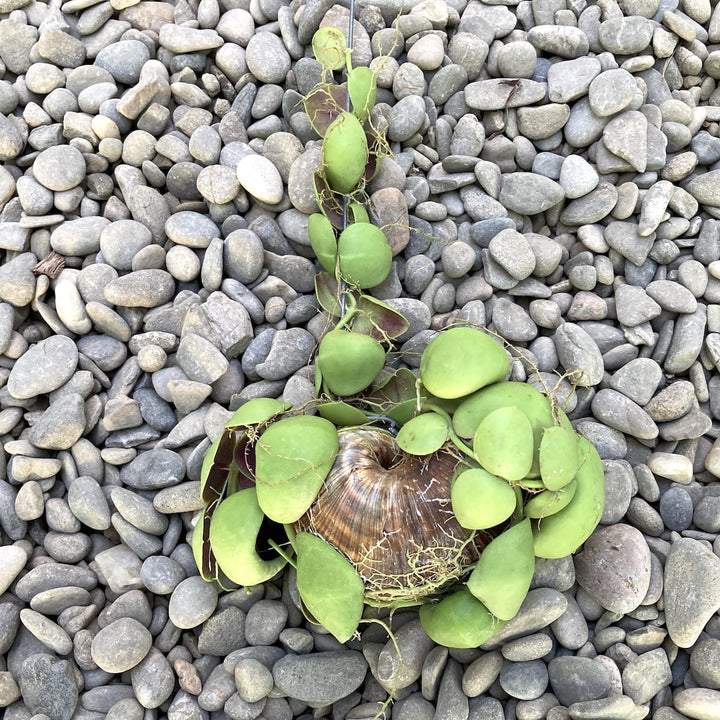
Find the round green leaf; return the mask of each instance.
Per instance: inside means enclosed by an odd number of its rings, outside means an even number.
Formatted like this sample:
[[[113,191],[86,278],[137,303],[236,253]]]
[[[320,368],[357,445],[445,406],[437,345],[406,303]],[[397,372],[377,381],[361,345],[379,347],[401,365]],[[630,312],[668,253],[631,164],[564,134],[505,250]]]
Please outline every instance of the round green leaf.
[[[484,605],[472,595],[468,589],[465,588],[443,598],[438,604],[423,605],[420,609],[420,620],[426,632],[434,642],[448,647],[461,648],[475,648],[484,643],[501,630],[505,623],[494,617]]]
[[[596,449],[583,436],[578,436],[578,446],[581,463],[575,478],[577,486],[574,496],[568,505],[560,511],[540,520],[534,528],[535,555],[544,558],[559,558],[567,556],[579,548],[592,533],[599,522],[603,512],[605,492],[604,475],[602,462]]]
[[[577,481],[573,480],[557,491],[545,490],[533,496],[525,505],[523,511],[526,517],[534,519],[540,519],[555,514],[567,506],[573,498],[577,488]]]
[[[340,396],[354,395],[369,386],[383,368],[385,361],[385,353],[381,345],[368,335],[342,330],[333,330],[325,335],[321,341],[315,363],[321,371],[324,383],[333,394]]]
[[[368,158],[367,139],[361,123],[352,113],[343,112],[332,122],[326,131],[321,149],[322,161],[322,169],[332,190],[342,194],[349,194],[353,192],[362,178],[364,173]]]
[[[350,223],[363,222],[369,222],[369,217],[366,208],[361,203],[355,202],[348,202],[348,220]]]
[[[385,280],[390,271],[392,263],[392,250],[385,235],[381,229],[370,223],[362,222],[357,222],[344,229],[338,240],[338,249],[340,273],[345,280],[350,284],[361,289],[374,287]]]
[[[510,518],[516,507],[516,495],[508,483],[481,468],[471,468],[461,472],[453,479],[451,487],[451,500],[454,514],[461,526],[470,529],[486,529],[496,526]]]
[[[239,407],[234,413],[226,425],[226,427],[244,426],[251,426],[265,422],[273,417],[281,414],[290,409],[291,405],[271,398],[256,398],[248,401]]]
[[[473,451],[478,462],[491,473],[514,483],[524,478],[531,469],[534,452],[534,439],[532,426],[527,416],[515,406],[498,408],[488,415],[479,424],[473,439]]]
[[[319,622],[342,643],[350,639],[356,630],[362,616],[364,603],[364,583],[352,564],[336,550],[319,537],[305,532],[298,532],[294,541],[297,558],[297,587],[304,604],[315,619]]]
[[[467,586],[471,593],[486,606],[491,613],[502,620],[509,620],[516,615],[528,592],[534,571],[533,536],[529,518],[506,530],[488,544],[483,550],[476,566],[468,580]]]
[[[334,425],[321,417],[302,415],[282,419],[271,425],[258,439],[255,449],[256,460],[257,498],[262,511],[270,518],[279,523],[292,523],[298,520],[310,507],[334,461],[339,448],[337,431]]]
[[[345,427],[361,425],[369,423],[370,421],[366,414],[361,410],[349,404],[342,401],[333,401],[319,404],[316,409],[320,415],[337,426]]]
[[[324,215],[320,213],[313,213],[308,220],[308,234],[311,246],[322,266],[327,272],[334,275],[335,271],[337,252],[337,242],[334,229],[329,219]]]
[[[338,29],[331,27],[324,27],[316,31],[312,39],[312,48],[316,59],[323,67],[329,70],[338,70],[345,66],[347,47],[347,43],[344,34]]]
[[[360,66],[352,69],[348,75],[348,90],[352,104],[354,113],[359,120],[363,123],[367,120],[375,103],[376,93],[377,89],[375,73],[368,67]]]
[[[448,424],[446,419],[437,413],[429,412],[414,417],[404,424],[397,435],[397,442],[400,448],[413,455],[429,455],[440,449],[448,439]]]
[[[577,437],[574,431],[561,426],[552,426],[544,430],[539,448],[539,459],[540,475],[547,490],[558,490],[572,481],[578,469],[578,456]]]
[[[470,327],[455,327],[442,332],[429,343],[422,355],[420,367],[420,377],[428,392],[439,397],[449,399],[465,396],[489,384],[503,379],[509,371],[509,360],[503,348],[487,334]]]
[[[231,495],[219,504],[212,517],[210,525],[210,543],[219,567],[229,579],[240,585],[254,585],[264,582],[274,576],[285,564],[285,559],[279,556],[271,560],[263,560],[256,551],[258,535],[264,518],[263,513],[258,504],[255,488],[247,488]]]

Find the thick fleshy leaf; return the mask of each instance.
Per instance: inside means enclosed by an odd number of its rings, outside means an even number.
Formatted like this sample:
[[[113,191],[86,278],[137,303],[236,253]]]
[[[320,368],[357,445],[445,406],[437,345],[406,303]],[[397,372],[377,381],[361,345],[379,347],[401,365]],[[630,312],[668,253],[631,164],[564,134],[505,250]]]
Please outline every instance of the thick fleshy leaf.
[[[319,537],[305,532],[298,532],[294,541],[297,558],[297,587],[303,602],[314,618],[326,628],[339,642],[344,643],[353,636],[361,619],[364,605],[364,585],[353,565],[336,550]]]
[[[438,397],[451,399],[465,396],[485,386],[503,379],[509,371],[509,361],[505,350],[490,336],[474,328],[468,327],[454,327],[440,333],[429,343],[422,355],[420,367],[420,377],[427,390]]]
[[[305,97],[304,107],[313,128],[322,138],[330,125],[346,108],[347,90],[344,85],[323,84],[317,86]]]
[[[344,215],[343,210],[343,195],[332,189],[322,170],[316,170],[313,176],[313,184],[317,203],[322,213],[328,218],[335,228],[339,229],[343,228]]]
[[[235,432],[225,428],[210,446],[203,459],[200,478],[201,486],[201,498],[205,504],[218,499],[224,494],[228,482],[230,465],[232,461],[235,442]]]
[[[352,327],[355,331],[372,336],[379,341],[387,341],[399,337],[408,329],[409,323],[403,315],[382,301],[367,295],[361,295],[357,303],[357,312],[352,322]]]
[[[316,364],[320,367],[324,383],[332,394],[340,396],[354,395],[368,387],[378,375],[385,362],[385,352],[379,343],[367,335],[341,330],[333,330],[325,335],[321,340],[316,358]]]
[[[350,194],[356,189],[363,176],[368,159],[368,150],[366,136],[361,124],[353,114],[348,112],[343,112],[333,121],[326,131],[321,149],[322,153],[322,170],[331,188],[339,193]]]
[[[397,442],[400,448],[410,454],[419,456],[432,454],[441,448],[448,438],[449,427],[446,419],[438,413],[428,412],[412,418],[402,426],[397,436]]]
[[[317,273],[314,279],[316,296],[322,309],[334,317],[341,317],[342,313],[342,309],[340,301],[341,292],[340,283],[335,277],[326,273]]]
[[[539,448],[544,429],[556,425],[556,414],[562,426],[568,421],[562,412],[554,411],[551,403],[547,397],[530,384],[510,381],[494,383],[475,392],[462,402],[453,415],[453,428],[460,437],[472,438],[480,422],[490,413],[499,408],[510,406],[516,406],[526,414],[532,425],[534,438],[534,449],[532,466],[529,473],[531,477],[539,477]]]
[[[469,529],[484,529],[491,528],[509,519],[516,509],[516,494],[507,482],[491,474],[483,468],[469,468],[461,472],[453,479],[451,487],[451,500],[454,514],[461,525]]]
[[[558,425],[545,429],[540,442],[539,451],[539,459],[540,475],[547,490],[558,490],[572,481],[577,471],[579,463],[577,441],[577,437],[574,431]]]
[[[492,474],[501,477],[510,482],[516,482],[523,479],[531,469],[534,455],[533,430],[530,421],[523,411],[514,406],[500,408],[487,415],[479,424],[473,439],[473,450],[476,458],[481,465]]]
[[[415,400],[417,396],[417,378],[413,372],[407,368],[399,368],[393,372],[375,387],[371,395],[367,397],[368,402],[381,406],[392,405],[409,400]]]
[[[366,208],[361,203],[355,202],[348,202],[348,223],[363,222],[369,222],[369,217]]]
[[[265,422],[281,414],[290,409],[291,405],[272,398],[254,398],[240,406],[231,417],[226,426],[228,427],[257,425]]]
[[[338,449],[338,439],[336,427],[327,420],[315,416],[301,415],[282,419],[269,426],[256,442],[256,457],[257,497],[259,505],[267,516],[278,523],[292,523],[299,519],[312,504],[336,456]]]
[[[492,615],[486,607],[470,593],[466,587],[454,593],[446,596],[437,604],[424,605],[420,609],[420,620],[426,632],[435,643],[453,648],[475,648],[484,643],[501,630],[505,623]]]
[[[525,504],[523,511],[526,517],[534,519],[540,519],[556,513],[566,507],[571,501],[577,489],[577,480],[572,481],[557,491],[545,490],[531,497]]]
[[[346,427],[366,424],[371,422],[364,412],[356,407],[342,401],[333,401],[317,405],[317,410],[320,415],[337,426]]]
[[[313,213],[308,219],[308,234],[311,246],[323,268],[329,273],[334,274],[336,269],[337,247],[337,240],[335,236],[335,231],[329,219],[324,215],[320,213]]]
[[[560,558],[572,553],[580,547],[592,533],[602,517],[605,495],[604,473],[601,459],[593,445],[582,436],[578,436],[578,449],[581,463],[575,477],[577,487],[571,502],[560,511],[542,519],[536,523],[533,531],[535,536],[534,545],[535,556],[545,558]]]
[[[375,133],[366,133],[366,140],[368,147],[368,159],[364,170],[363,177],[365,184],[369,183],[374,177],[378,171],[380,158],[389,154],[383,142]]]
[[[362,124],[367,120],[375,103],[377,88],[375,73],[368,67],[360,66],[352,69],[348,75],[348,90],[353,108],[353,112]]]
[[[346,39],[344,35],[339,29],[332,27],[323,27],[316,31],[312,39],[312,45],[313,53],[317,61],[325,68],[332,71],[341,69],[345,66],[348,47]]]
[[[417,410],[417,403],[415,399],[412,399],[400,402],[389,408],[385,411],[385,415],[395,421],[398,425],[402,426],[413,418]]]
[[[218,576],[218,566],[210,542],[209,533],[210,519],[206,519],[207,507],[198,519],[193,531],[191,545],[195,562],[203,579],[209,582],[214,581]],[[210,517],[215,508],[213,505]]]
[[[502,620],[509,620],[515,616],[528,592],[534,571],[533,535],[529,518],[502,532],[483,549],[477,564],[468,580],[467,585],[471,593],[486,606],[491,613]]]
[[[257,553],[258,536],[264,519],[264,515],[258,504],[255,488],[248,488],[232,495],[220,503],[211,520],[209,535],[212,550],[220,568],[230,580],[240,585],[254,585],[264,582],[274,576],[285,564],[285,559],[277,554],[272,560],[265,560]]]
[[[392,264],[392,250],[385,235],[381,229],[370,223],[359,222],[348,226],[340,235],[338,242],[339,265],[341,276],[350,284],[361,289],[374,287],[384,281],[390,271]]]

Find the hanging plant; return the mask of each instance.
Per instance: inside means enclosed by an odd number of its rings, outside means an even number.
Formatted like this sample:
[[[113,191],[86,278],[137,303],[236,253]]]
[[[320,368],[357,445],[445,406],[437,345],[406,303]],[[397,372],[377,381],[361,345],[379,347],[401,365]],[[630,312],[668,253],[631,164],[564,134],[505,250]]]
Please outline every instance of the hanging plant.
[[[365,605],[391,606],[421,605],[420,620],[433,641],[453,647],[474,647],[488,640],[517,612],[530,587],[536,558],[560,558],[572,553],[589,537],[601,518],[604,500],[603,468],[595,447],[576,433],[551,394],[522,383],[508,381],[509,355],[499,342],[477,327],[457,326],[442,331],[425,347],[417,374],[406,368],[386,368],[386,350],[409,328],[405,317],[368,293],[390,273],[393,254],[383,230],[368,221],[365,188],[387,143],[371,124],[376,85],[374,75],[368,68],[353,68],[344,36],[330,27],[317,32],[312,46],[328,77],[345,67],[348,82],[341,86],[325,80],[306,97],[305,106],[314,128],[323,139],[322,164],[314,178],[319,210],[308,219],[309,240],[323,270],[314,279],[319,306],[336,325],[321,338],[315,360],[317,400],[299,409],[271,399],[250,400],[235,413],[206,455],[201,473],[201,492],[205,507],[194,530],[193,547],[202,576],[209,581],[250,585],[269,580],[289,562],[297,568],[297,585],[304,612],[343,643],[357,631]]]

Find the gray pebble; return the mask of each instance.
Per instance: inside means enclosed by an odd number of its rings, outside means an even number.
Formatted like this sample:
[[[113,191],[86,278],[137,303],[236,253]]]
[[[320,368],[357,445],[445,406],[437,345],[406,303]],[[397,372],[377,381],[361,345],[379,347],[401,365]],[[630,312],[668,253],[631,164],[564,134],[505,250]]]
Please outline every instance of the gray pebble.
[[[8,390],[15,397],[21,399],[32,398],[42,394],[48,393],[62,386],[72,375],[77,367],[78,353],[74,343],[69,338],[62,335],[54,335],[34,345],[15,362],[8,378]]]
[[[658,429],[656,424],[642,408],[624,395],[612,389],[601,389],[592,400],[592,411],[597,419],[615,429],[641,439],[652,439],[658,436]]]
[[[56,720],[70,720],[74,713],[78,700],[78,690],[71,662],[67,660],[62,660],[45,653],[38,653],[27,658],[22,664],[18,678],[18,683],[23,696],[23,700],[29,711],[35,715],[43,714]]]
[[[132,687],[136,698],[144,708],[150,709],[159,707],[170,697],[174,689],[176,677],[170,664],[161,651],[152,646],[143,659],[132,668],[131,677]]]
[[[573,703],[600,699],[608,696],[610,692],[610,677],[603,665],[593,659],[576,656],[559,656],[552,659],[548,665],[549,682],[553,692],[563,705],[569,706]]]
[[[168,608],[170,619],[176,627],[185,629],[197,627],[210,617],[214,611],[217,604],[218,593],[215,587],[205,582],[198,574],[182,580],[176,587],[172,593]]]
[[[111,673],[121,673],[134,667],[147,655],[152,643],[150,632],[136,620],[129,618],[120,618],[99,631],[93,639],[91,651],[94,662],[102,669]]]
[[[185,577],[185,573],[181,566],[170,558],[159,556],[150,556],[144,560],[141,571],[141,577],[145,586],[150,592],[160,595],[170,595],[175,588]]]
[[[513,662],[506,664],[500,674],[499,679],[500,686],[512,697],[522,700],[532,700],[541,696],[546,690],[548,683],[548,668],[542,660]]]
[[[69,190],[77,186],[85,179],[86,165],[83,155],[76,147],[68,145],[59,145],[42,151],[37,157],[33,165],[33,172],[35,179],[45,187],[53,191],[62,191]]]
[[[644,598],[649,588],[650,576],[650,551],[640,532],[633,527],[625,524],[617,524],[595,531],[585,544],[583,550],[576,558],[575,563],[578,583],[604,607],[612,612],[625,613],[637,608]]]
[[[672,680],[670,665],[664,649],[658,648],[644,653],[628,663],[622,672],[623,689],[625,694],[629,695],[637,705],[649,702],[662,688],[670,684]]]
[[[222,609],[205,621],[198,640],[198,647],[200,652],[210,655],[223,656],[246,644],[245,631],[245,613],[240,609],[232,606]]]
[[[145,269],[131,272],[112,281],[105,286],[104,295],[107,302],[123,307],[135,307],[152,308],[163,304],[172,298],[175,288],[174,280],[168,272],[158,269]]]
[[[185,463],[180,455],[169,449],[161,448],[140,453],[133,461],[123,467],[120,474],[121,482],[130,487],[143,490],[155,490],[178,484],[185,477]]]
[[[273,665],[272,672],[275,684],[283,693],[315,707],[327,705],[347,696],[363,683],[367,669],[367,664],[361,653],[354,651],[327,651],[306,655],[286,655]]]
[[[246,703],[255,703],[265,698],[269,694],[273,687],[273,677],[271,672],[260,662],[252,658],[248,658],[240,661],[235,667],[234,675],[238,694]]]
[[[680,647],[691,647],[697,639],[708,620],[720,605],[720,559],[698,541],[690,538],[682,538],[676,540],[670,547],[665,566],[664,583],[665,610],[667,629],[671,639]]]
[[[270,600],[261,600],[252,607],[248,612],[245,625],[245,636],[249,645],[271,645],[276,642],[287,621],[288,613],[287,608],[281,602]]]

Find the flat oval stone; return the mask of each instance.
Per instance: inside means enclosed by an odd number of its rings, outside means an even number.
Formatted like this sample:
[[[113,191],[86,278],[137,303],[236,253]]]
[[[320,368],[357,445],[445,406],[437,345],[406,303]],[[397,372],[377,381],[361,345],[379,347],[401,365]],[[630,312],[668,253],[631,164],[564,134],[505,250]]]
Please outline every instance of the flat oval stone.
[[[560,185],[550,178],[538,174],[521,172],[503,175],[499,197],[499,201],[508,209],[523,215],[532,215],[543,212],[561,201],[564,197],[564,191]]]
[[[75,147],[71,145],[58,145],[41,151],[33,163],[33,174],[36,180],[49,189],[55,191],[67,191],[77,186],[85,179],[86,167],[85,160],[81,152]]]
[[[70,720],[74,713],[78,700],[78,693],[73,664],[66,660],[59,659],[47,653],[40,652],[30,656],[22,663],[18,678],[23,700],[29,712],[35,715],[44,715],[55,720]]]
[[[691,538],[680,538],[671,545],[665,564],[664,582],[665,613],[667,629],[671,639],[677,645],[684,648],[692,647],[702,632],[707,622],[720,607],[720,558],[699,541]]]
[[[651,568],[649,548],[641,532],[633,527],[623,523],[602,528],[596,532],[586,541],[583,551],[575,557],[576,576],[578,583],[606,609],[615,613],[625,614],[637,608],[644,598],[649,588]]]
[[[178,244],[192,248],[202,249],[207,248],[213,238],[220,237],[220,230],[210,217],[194,211],[180,211],[170,216],[165,224],[165,231],[169,239]]]
[[[657,437],[659,432],[658,427],[646,411],[626,396],[612,389],[604,388],[593,397],[591,406],[593,413],[597,419],[615,429],[640,439],[651,440]]]
[[[125,617],[115,621],[100,630],[92,640],[91,651],[92,659],[103,670],[110,673],[122,673],[134,667],[146,656],[152,645],[152,635],[141,623],[134,619]]]
[[[74,342],[68,337],[61,335],[54,335],[30,347],[14,364],[7,381],[7,388],[11,395],[19,399],[27,399],[51,392],[60,387],[72,377],[78,362],[78,352]]]
[[[318,653],[299,655],[288,654],[273,665],[272,670],[275,683],[284,694],[304,702],[313,707],[320,707],[331,704],[353,692],[364,680],[367,670],[367,663],[361,653],[354,651],[327,651]]]
[[[176,627],[184,629],[194,628],[200,625],[211,616],[217,606],[218,592],[214,586],[204,581],[198,574],[182,580],[174,589],[170,598],[168,609],[170,619]]]
[[[168,271],[157,269],[148,269],[146,270],[138,270],[119,277],[106,285],[104,293],[106,301],[122,307],[138,307],[151,308],[164,304],[172,299],[175,289],[175,281]]]
[[[184,479],[185,473],[185,464],[180,454],[165,448],[158,448],[141,453],[134,460],[123,467],[120,474],[120,479],[122,483],[130,487],[143,490],[155,490],[176,485]]]
[[[260,155],[250,154],[240,159],[237,166],[237,178],[244,189],[251,195],[260,201],[270,205],[275,205],[281,201],[283,196],[283,183],[280,173],[270,160]]]

